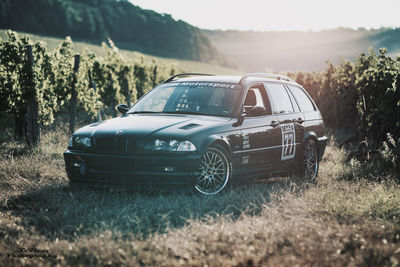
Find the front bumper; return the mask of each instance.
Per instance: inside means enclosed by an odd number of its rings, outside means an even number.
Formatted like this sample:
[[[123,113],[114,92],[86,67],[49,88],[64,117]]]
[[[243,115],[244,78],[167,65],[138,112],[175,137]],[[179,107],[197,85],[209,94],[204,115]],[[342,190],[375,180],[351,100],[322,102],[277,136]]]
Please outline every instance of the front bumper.
[[[165,153],[152,153],[128,155],[100,154],[88,153],[68,150],[64,152],[65,167],[68,177],[72,183],[79,183],[97,185],[121,185],[126,186],[142,184],[157,185],[162,185],[195,184],[195,179],[198,169],[201,156],[195,153],[181,153],[177,154]]]

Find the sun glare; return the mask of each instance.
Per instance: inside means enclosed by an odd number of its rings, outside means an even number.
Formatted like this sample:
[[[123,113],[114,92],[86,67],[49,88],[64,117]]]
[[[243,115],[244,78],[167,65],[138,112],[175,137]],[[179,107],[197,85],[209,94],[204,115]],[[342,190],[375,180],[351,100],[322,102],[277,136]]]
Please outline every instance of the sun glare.
[[[310,0],[303,1],[293,0],[270,1],[256,0],[244,1],[214,0],[190,1],[172,0],[168,1],[148,0],[131,0],[132,3],[146,9],[150,9],[160,13],[172,14],[173,18],[183,20],[195,26],[205,29],[232,29],[262,31],[295,30],[317,30],[341,27],[360,28],[396,27],[400,26],[400,18],[397,13],[400,8],[400,0],[382,0],[378,1],[370,0],[361,1],[353,0],[340,0],[332,1]]]

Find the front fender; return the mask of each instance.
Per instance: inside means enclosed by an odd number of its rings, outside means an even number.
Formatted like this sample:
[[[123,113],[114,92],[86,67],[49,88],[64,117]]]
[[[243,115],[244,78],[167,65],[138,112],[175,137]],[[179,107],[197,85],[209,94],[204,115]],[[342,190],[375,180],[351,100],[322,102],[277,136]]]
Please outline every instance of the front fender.
[[[231,156],[231,149],[228,141],[226,137],[224,136],[216,135],[213,135],[209,136],[202,142],[200,147],[198,151],[202,154],[205,153],[205,152],[210,145],[215,143],[220,145],[224,147],[226,149],[230,156]]]

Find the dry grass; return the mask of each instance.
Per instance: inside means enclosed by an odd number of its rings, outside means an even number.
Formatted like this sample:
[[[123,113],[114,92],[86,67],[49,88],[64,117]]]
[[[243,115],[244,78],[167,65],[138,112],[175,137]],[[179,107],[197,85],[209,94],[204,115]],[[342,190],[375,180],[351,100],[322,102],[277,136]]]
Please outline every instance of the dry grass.
[[[152,265],[159,266],[182,265],[208,265],[212,266],[229,265],[337,265],[400,265],[400,193],[396,184],[368,182],[362,179],[357,182],[350,182],[340,179],[356,168],[346,162],[346,152],[329,145],[322,164],[318,184],[299,187],[289,184],[283,179],[278,179],[274,182],[262,182],[249,187],[237,187],[219,196],[207,197],[192,194],[186,189],[169,189],[128,191],[120,190],[95,190],[88,188],[70,187],[65,174],[62,155],[68,136],[61,130],[45,133],[41,145],[34,149],[27,149],[16,142],[8,142],[6,137],[1,137],[0,150],[0,266],[13,265]],[[57,258],[9,258],[7,254],[21,247],[47,250]]]

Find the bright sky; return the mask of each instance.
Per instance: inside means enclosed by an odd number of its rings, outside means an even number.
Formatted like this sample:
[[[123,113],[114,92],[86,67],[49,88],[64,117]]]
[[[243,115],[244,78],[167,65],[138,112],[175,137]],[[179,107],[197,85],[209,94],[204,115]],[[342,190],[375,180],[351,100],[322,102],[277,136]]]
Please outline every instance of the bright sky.
[[[129,0],[134,4],[146,9],[150,9],[160,13],[169,13],[176,20],[180,19],[203,29],[232,29],[262,31],[277,30],[317,30],[341,27],[357,28],[362,27],[366,28],[393,27],[400,27],[400,0],[285,0],[189,0]]]

